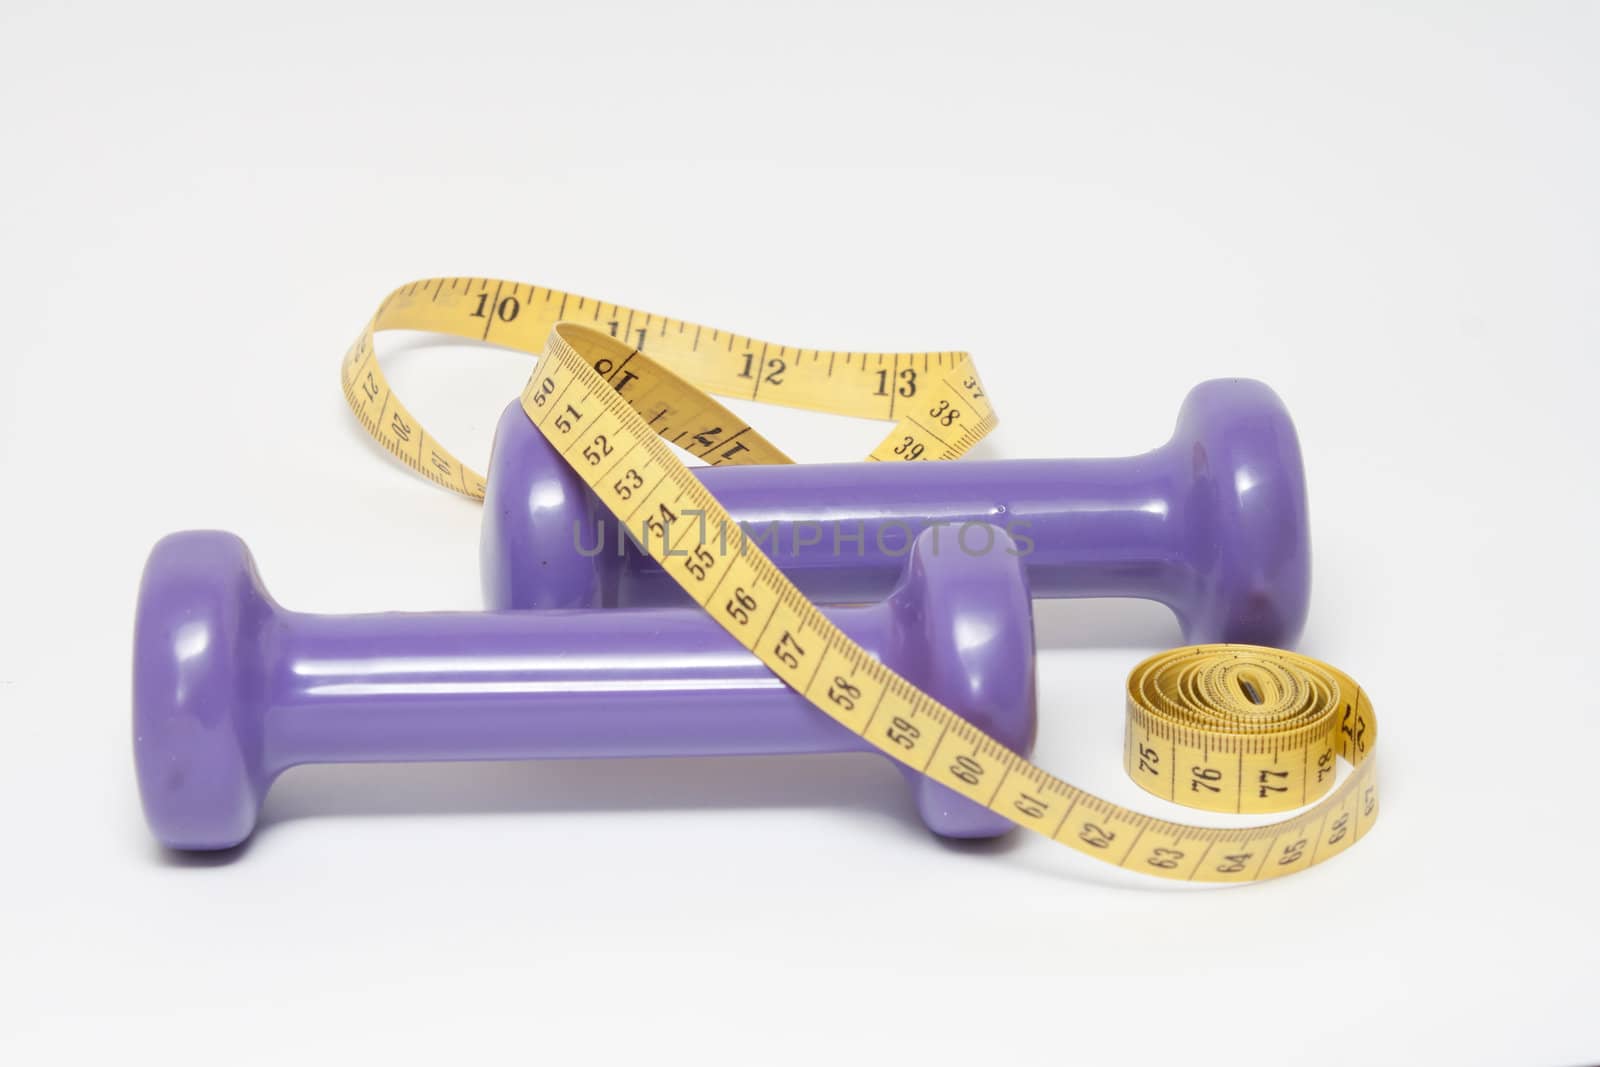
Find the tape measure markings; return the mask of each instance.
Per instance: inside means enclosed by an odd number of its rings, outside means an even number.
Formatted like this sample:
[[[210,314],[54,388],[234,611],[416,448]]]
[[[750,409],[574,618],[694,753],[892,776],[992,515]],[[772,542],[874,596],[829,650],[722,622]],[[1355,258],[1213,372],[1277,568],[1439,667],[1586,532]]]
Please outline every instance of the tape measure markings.
[[[1142,873],[1175,879],[1243,882],[1293,873],[1333,857],[1365,834],[1376,818],[1375,717],[1367,697],[1348,676],[1321,662],[1285,651],[1233,645],[1192,646],[1150,657],[1129,678],[1124,770],[1146,791],[1187,807],[1252,814],[1282,811],[1319,801],[1301,815],[1250,829],[1190,826],[1126,809],[1050,776],[871,657],[812,605],[757,546],[742,542],[737,555],[709,552],[702,533],[710,523],[726,532],[734,521],[671,450],[662,432],[700,426],[689,451],[713,464],[792,462],[707,392],[826,412],[893,419],[897,400],[919,399],[868,458],[875,460],[952,459],[971,449],[998,421],[966,353],[862,353],[857,377],[833,379],[840,352],[830,351],[825,373],[807,378],[802,367],[821,368],[823,350],[793,350],[732,333],[711,329],[712,349],[700,352],[705,327],[568,294],[501,282],[440,277],[393,291],[346,355],[342,375],[346,399],[367,431],[414,470],[447,489],[482,499],[484,479],[443,449],[392,394],[375,357],[374,332],[399,327],[445,333],[540,353],[521,402],[530,419],[625,527],[643,515],[641,546],[726,630],[807,700],[879,749],[970,799],[1081,853]],[[619,456],[601,471],[584,449],[602,442]],[[715,603],[724,587],[738,590],[740,612],[718,610]],[[1335,788],[1335,756],[1356,768]],[[657,321],[664,346],[643,350]],[[549,335],[541,350],[528,332],[541,325]],[[564,318],[591,309],[588,319],[606,330]],[[684,513],[701,515],[666,539]]]

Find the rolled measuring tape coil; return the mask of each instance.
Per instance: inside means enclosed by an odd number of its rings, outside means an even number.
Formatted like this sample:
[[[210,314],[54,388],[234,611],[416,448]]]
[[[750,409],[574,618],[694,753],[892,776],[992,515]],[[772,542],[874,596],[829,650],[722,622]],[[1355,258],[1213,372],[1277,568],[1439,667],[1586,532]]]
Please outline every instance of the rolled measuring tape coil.
[[[640,531],[642,547],[721,626],[809,702],[890,756],[1030,830],[1117,867],[1159,877],[1206,882],[1249,882],[1301,871],[1341,852],[1371,828],[1379,811],[1374,759],[1377,722],[1367,696],[1348,676],[1325,663],[1282,650],[1241,645],[1190,646],[1155,655],[1135,668],[1128,681],[1125,768],[1136,783],[1166,801],[1210,811],[1264,814],[1315,805],[1289,819],[1244,829],[1191,826],[1132,811],[1054,778],[877,662],[828,620],[755,545],[742,540],[731,555],[700,532],[736,528],[732,519],[667,445],[671,441],[712,465],[793,462],[708,393],[896,422],[869,460],[949,460],[964,454],[995,425],[996,417],[967,353],[866,353],[794,348],[555,290],[489,279],[435,278],[392,292],[348,351],[342,367],[343,390],[354,414],[375,439],[414,470],[447,489],[482,500],[485,480],[445,449],[393,395],[376,358],[375,333],[406,328],[484,341],[538,354],[521,402],[526,414],[623,526]],[[1355,767],[1335,789],[1336,757]]]

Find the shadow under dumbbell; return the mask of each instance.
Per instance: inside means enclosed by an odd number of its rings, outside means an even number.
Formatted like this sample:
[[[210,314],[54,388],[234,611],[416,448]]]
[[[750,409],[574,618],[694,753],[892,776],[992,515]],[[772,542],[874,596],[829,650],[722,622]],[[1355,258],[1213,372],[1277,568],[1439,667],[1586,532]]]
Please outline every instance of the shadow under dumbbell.
[[[158,861],[167,866],[177,868],[202,868],[225,867],[242,858],[251,849],[253,837],[232,848],[208,851],[187,851],[170,848],[154,841],[150,844]]]

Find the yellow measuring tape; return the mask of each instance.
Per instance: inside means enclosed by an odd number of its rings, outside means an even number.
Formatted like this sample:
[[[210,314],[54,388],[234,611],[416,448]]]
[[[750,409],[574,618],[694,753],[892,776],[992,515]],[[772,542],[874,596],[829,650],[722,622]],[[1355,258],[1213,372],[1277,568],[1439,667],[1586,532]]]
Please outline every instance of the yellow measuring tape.
[[[485,482],[428,434],[391,391],[377,362],[373,335],[382,329],[423,329],[540,353],[521,402],[530,418],[624,526],[668,533],[684,511],[704,513],[701,523],[679,523],[671,543],[647,537],[644,548],[725,629],[809,702],[887,754],[1028,829],[1124,869],[1180,880],[1244,883],[1304,870],[1342,851],[1372,827],[1378,808],[1375,763],[1376,718],[1367,696],[1348,676],[1327,664],[1286,651],[1242,645],[1192,646],[1153,656],[1131,672],[1127,695],[1126,770],[1144,789],[1178,804],[1213,811],[1268,814],[1318,802],[1294,818],[1251,828],[1208,828],[1167,821],[1120,807],[1045,773],[876,661],[828,620],[754,544],[725,555],[689,543],[703,525],[733,529],[733,520],[666,444],[671,441],[712,464],[792,462],[706,392],[821,411],[896,421],[870,460],[948,459],[962,455],[995,424],[995,416],[966,353],[864,353],[792,348],[558,291],[487,279],[437,278],[393,291],[345,356],[342,373],[345,395],[358,419],[383,446],[438,485],[481,500]],[[1334,790],[1336,755],[1356,769]]]

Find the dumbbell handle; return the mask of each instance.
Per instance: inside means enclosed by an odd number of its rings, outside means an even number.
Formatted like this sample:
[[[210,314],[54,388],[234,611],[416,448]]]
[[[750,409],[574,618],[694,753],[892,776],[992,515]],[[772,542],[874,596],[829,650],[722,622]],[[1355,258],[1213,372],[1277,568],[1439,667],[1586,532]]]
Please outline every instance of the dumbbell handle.
[[[721,467],[696,470],[701,480],[741,526],[730,538],[744,536],[778,558],[784,571],[808,597],[824,602],[876,599],[893,587],[915,535],[934,528],[942,552],[985,551],[987,533],[974,524],[987,523],[1010,531],[1024,559],[1033,596],[1043,598],[1124,596],[1166,600],[1185,569],[1187,515],[1161,452],[1133,457],[1091,460],[1022,460],[950,463],[803,464],[784,467]],[[675,603],[682,594],[669,575],[624,538],[625,555],[618,572],[618,603],[635,605]],[[616,552],[616,528],[607,521],[604,551]],[[1041,493],[1043,487],[1071,486],[1071,493]],[[596,533],[584,532],[585,549],[597,546]]]
[[[302,763],[810,753],[868,749],[867,743],[811,707],[697,608],[608,612],[382,614],[345,616],[280,613],[262,720],[263,768],[269,775]],[[875,653],[888,629],[885,606],[831,609],[827,615]]]

